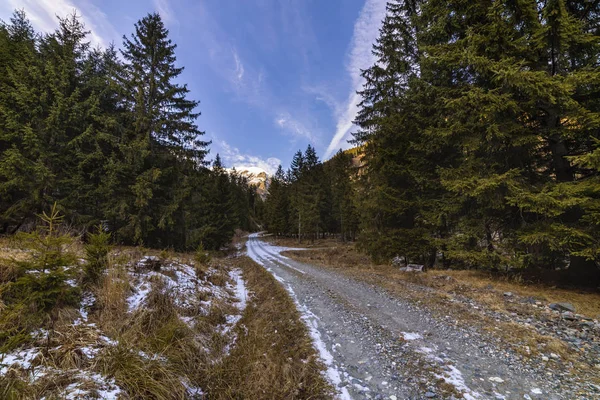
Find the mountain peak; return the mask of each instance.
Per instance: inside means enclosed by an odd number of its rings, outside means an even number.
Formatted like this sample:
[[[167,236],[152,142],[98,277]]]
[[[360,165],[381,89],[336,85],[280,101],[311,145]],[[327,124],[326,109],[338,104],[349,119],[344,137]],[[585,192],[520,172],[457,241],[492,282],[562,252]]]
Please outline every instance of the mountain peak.
[[[226,169],[227,173],[232,173],[234,170],[239,175],[247,178],[249,184],[257,187],[257,192],[260,196],[264,198],[268,192],[268,188],[270,181],[270,174],[265,170],[259,167],[247,167],[240,166]]]

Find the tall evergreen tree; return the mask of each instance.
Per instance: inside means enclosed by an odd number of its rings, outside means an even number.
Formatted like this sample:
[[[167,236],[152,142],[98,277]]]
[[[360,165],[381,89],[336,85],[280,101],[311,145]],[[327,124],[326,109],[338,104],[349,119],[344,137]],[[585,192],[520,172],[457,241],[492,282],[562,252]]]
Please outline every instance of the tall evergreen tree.
[[[180,169],[194,167],[185,161],[193,160],[195,164],[203,164],[208,142],[199,140],[202,134],[194,123],[199,114],[194,111],[199,103],[186,98],[189,91],[186,86],[174,82],[184,69],[175,65],[175,45],[168,37],[168,33],[158,13],[147,15],[135,25],[135,32],[130,38],[124,37],[122,55],[126,62],[123,84],[126,96],[126,101],[131,112],[131,128],[121,151],[130,167],[123,183],[131,189],[130,196],[114,206],[118,218],[129,222],[120,229],[121,236],[130,240],[152,244],[167,244],[181,221],[182,203],[186,196],[184,181],[185,173]],[[179,232],[178,242],[186,235]]]
[[[592,152],[599,125],[598,112],[598,43],[597,10],[584,2],[553,1],[544,3],[433,1],[412,3],[399,1],[391,3],[374,51],[378,58],[378,63],[363,73],[366,83],[357,122],[361,129],[355,136],[357,142],[365,144],[366,175],[363,225],[365,249],[373,255],[385,258],[402,251],[414,259],[428,246],[433,255],[436,248],[456,264],[481,267],[556,266],[567,256],[571,270],[595,271],[597,243],[588,224],[597,192],[593,188],[597,171],[581,161]],[[410,244],[404,239],[415,238]]]
[[[44,108],[41,103],[41,96],[46,83],[43,77],[42,61],[36,49],[39,40],[23,11],[16,11],[8,24],[3,24],[1,31],[3,57],[1,62],[0,81],[2,85],[0,92],[0,203],[2,207],[0,231],[5,232],[10,230],[14,231],[29,218],[42,210],[45,197],[45,188],[52,175],[42,157],[45,147],[42,138]]]
[[[272,178],[269,188],[269,194],[266,201],[267,212],[266,217],[268,229],[278,235],[286,234],[290,231],[288,223],[289,223],[289,196],[287,180],[286,176],[281,165],[279,165],[275,174]]]

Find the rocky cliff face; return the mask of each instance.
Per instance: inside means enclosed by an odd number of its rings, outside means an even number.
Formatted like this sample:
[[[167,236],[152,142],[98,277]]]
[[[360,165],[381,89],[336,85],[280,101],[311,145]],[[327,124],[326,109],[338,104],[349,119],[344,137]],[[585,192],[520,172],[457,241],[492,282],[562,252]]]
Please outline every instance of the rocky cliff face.
[[[270,177],[268,173],[264,170],[258,167],[236,167],[235,169],[236,173],[247,178],[250,185],[256,186],[258,194],[264,199],[268,191],[268,187],[270,182]],[[228,169],[228,172],[231,173],[234,169]]]

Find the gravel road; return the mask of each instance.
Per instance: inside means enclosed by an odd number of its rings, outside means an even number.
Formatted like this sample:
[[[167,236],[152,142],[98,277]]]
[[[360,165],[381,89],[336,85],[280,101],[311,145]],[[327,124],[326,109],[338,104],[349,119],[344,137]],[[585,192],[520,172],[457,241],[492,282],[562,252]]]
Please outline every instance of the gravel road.
[[[502,399],[573,399],[582,398],[569,393],[569,389],[544,376],[543,372],[533,370],[511,358],[508,353],[496,347],[494,343],[486,343],[479,332],[457,327],[452,320],[439,320],[420,307],[390,296],[384,289],[347,277],[335,271],[295,261],[279,254],[289,248],[274,246],[260,239],[259,234],[252,234],[247,243],[248,255],[272,273],[286,288],[294,298],[309,328],[316,347],[328,368],[327,375],[337,388],[341,399],[425,399],[429,398]]]

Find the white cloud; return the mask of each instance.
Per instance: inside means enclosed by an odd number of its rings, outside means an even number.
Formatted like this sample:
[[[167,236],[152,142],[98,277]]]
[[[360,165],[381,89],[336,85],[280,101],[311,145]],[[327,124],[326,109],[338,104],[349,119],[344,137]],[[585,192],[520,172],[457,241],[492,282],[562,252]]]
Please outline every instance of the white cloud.
[[[314,120],[306,110],[294,109],[294,117],[291,116],[287,105],[282,105],[286,99],[276,95],[272,89],[269,75],[260,59],[256,59],[255,55],[238,46],[232,39],[230,32],[221,27],[217,18],[213,16],[207,2],[198,2],[194,7],[194,22],[203,27],[202,34],[198,37],[199,49],[204,48],[210,58],[210,66],[218,77],[225,83],[224,90],[232,94],[232,100],[242,102],[256,109],[264,116],[274,121],[275,126],[279,128],[281,132],[291,137],[291,143],[300,138],[307,138],[314,143],[318,141],[319,128],[307,130],[306,126],[316,127]],[[290,2],[289,6],[293,8],[302,3],[297,0],[285,0]],[[293,11],[283,7],[288,13]]]
[[[234,167],[239,170],[244,168],[257,167],[263,169],[270,175],[274,175],[278,167],[281,163],[280,159],[272,157],[265,159],[259,158],[261,157],[241,153],[239,149],[231,146],[225,141],[216,139],[213,134],[213,144],[216,148],[216,152],[220,154],[225,166],[229,168]]]
[[[153,0],[154,7],[164,22],[168,25],[178,25],[179,23],[175,15],[175,13],[170,5],[168,0]]]
[[[325,159],[330,156],[341,147],[349,147],[345,141],[348,137],[358,110],[358,104],[362,98],[355,92],[362,88],[363,83],[363,79],[360,75],[362,69],[366,69],[375,63],[376,59],[372,52],[372,46],[378,36],[380,26],[385,16],[386,4],[388,0],[367,0],[354,26],[354,31],[347,66],[347,71],[350,75],[352,86],[345,107],[342,108],[337,117],[336,131],[325,153]]]
[[[306,128],[304,124],[299,121],[291,116],[288,112],[282,112],[275,117],[274,122],[278,127],[289,133],[296,138],[305,138],[314,143],[317,139],[310,130]]]
[[[238,55],[236,50],[234,49],[232,52],[234,58],[235,64],[235,69],[234,73],[235,77],[235,79],[240,85],[243,81],[244,75],[244,66]],[[259,74],[259,79],[257,79],[261,82],[262,78]]]
[[[105,47],[112,41],[116,41],[120,37],[108,19],[106,14],[88,0],[9,0],[0,5],[0,18],[7,20],[15,9],[24,9],[28,17],[35,28],[45,33],[49,33],[55,30],[58,26],[58,21],[57,16],[64,18],[75,11],[85,25],[86,29],[90,31],[89,38],[93,45],[98,45]]]
[[[315,100],[320,101],[326,104],[333,114],[336,119],[340,117],[342,110],[343,106],[336,98],[332,93],[332,89],[325,85],[307,86],[306,85],[302,88],[304,92],[311,94],[315,96]]]

